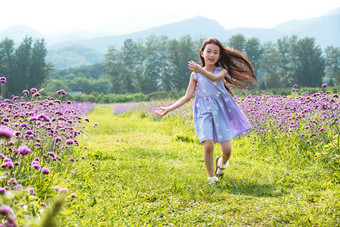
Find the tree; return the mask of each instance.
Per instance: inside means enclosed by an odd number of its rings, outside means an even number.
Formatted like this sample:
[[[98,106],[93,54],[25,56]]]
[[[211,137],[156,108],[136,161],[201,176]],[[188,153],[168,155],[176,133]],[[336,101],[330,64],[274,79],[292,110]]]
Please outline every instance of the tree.
[[[262,58],[262,55],[264,51],[258,38],[253,37],[253,38],[248,39],[245,43],[245,45],[244,49],[245,53],[251,62],[255,70],[255,73],[258,74],[259,68],[260,63]]]
[[[41,40],[36,40],[32,49],[31,56],[30,65],[28,71],[30,78],[30,80],[26,83],[28,83],[28,87],[32,87],[43,84],[45,81],[49,72],[52,68],[52,64],[48,63],[45,62],[46,54],[47,54],[47,50],[46,50],[44,41],[43,39]]]
[[[261,83],[260,85],[262,89],[271,88],[276,88],[281,87],[281,83],[280,78],[277,72],[278,72],[279,64],[278,65],[279,59],[279,52],[276,48],[274,44],[270,43],[266,43],[263,47],[263,55],[260,67],[262,71],[260,72],[264,74],[264,75],[261,79]]]
[[[240,34],[235,34],[237,35],[232,35],[228,41],[227,44],[229,47],[240,51],[243,52],[244,52],[246,43],[246,39],[244,35]]]
[[[108,89],[110,92],[120,94],[118,93],[123,93],[123,91],[119,77],[123,72],[123,66],[121,60],[121,55],[119,51],[113,47],[108,50],[108,52],[105,56],[104,64],[105,66],[106,71],[109,76],[110,80],[110,84]]]
[[[298,85],[312,87],[316,87],[322,85],[322,79],[324,76],[325,62],[322,56],[322,52],[320,47],[315,46],[315,39],[307,37],[299,40],[291,49],[292,54],[296,68],[294,76]]]
[[[1,42],[0,45],[0,76],[4,76],[7,77],[6,90],[8,91],[12,91],[15,87],[15,81],[9,78],[13,78],[14,70],[15,69],[14,64],[14,52],[15,50],[14,45],[14,41],[6,38],[6,39]],[[3,91],[2,92],[3,94],[7,94]]]
[[[330,79],[329,86],[331,81],[336,85],[340,85],[340,47],[336,47],[336,48],[332,46],[328,46],[325,50],[325,70],[326,74]]]

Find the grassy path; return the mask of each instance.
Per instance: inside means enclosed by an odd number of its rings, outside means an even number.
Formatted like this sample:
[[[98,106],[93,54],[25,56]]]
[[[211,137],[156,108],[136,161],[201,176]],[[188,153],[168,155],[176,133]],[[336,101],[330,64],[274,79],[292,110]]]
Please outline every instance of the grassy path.
[[[89,116],[91,123],[98,123],[97,127],[86,140],[86,145],[89,149],[84,155],[89,165],[80,166],[74,178],[76,182],[73,186],[77,194],[77,204],[72,207],[75,211],[70,219],[64,221],[70,225],[87,226],[142,226],[146,225],[155,226],[165,225],[188,226],[224,226],[228,225],[241,226],[258,226],[269,225],[284,226],[289,224],[300,225],[335,225],[339,219],[337,215],[339,199],[338,186],[334,188],[330,183],[324,182],[316,176],[309,175],[310,171],[295,170],[286,165],[274,164],[265,159],[256,157],[251,151],[251,145],[247,139],[234,141],[232,158],[224,179],[215,186],[208,184],[204,166],[202,148],[200,144],[195,142],[186,142],[178,138],[183,129],[177,125],[175,126],[168,120],[157,121],[137,114],[114,116],[111,112],[113,105],[99,105]],[[217,143],[215,157],[219,154],[220,150]]]

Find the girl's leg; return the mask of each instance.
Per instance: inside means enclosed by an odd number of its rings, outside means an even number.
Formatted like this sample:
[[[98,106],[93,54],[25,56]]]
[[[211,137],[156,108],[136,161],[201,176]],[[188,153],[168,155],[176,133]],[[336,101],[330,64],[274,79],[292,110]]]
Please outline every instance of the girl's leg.
[[[225,142],[221,142],[221,147],[222,153],[221,158],[222,156],[222,164],[226,164],[226,163],[229,159],[231,155],[231,141],[223,141]]]
[[[204,152],[204,160],[206,169],[209,177],[213,177],[214,175],[214,170],[213,166],[214,166],[213,152],[214,148],[214,144],[212,140],[207,140],[203,142]]]

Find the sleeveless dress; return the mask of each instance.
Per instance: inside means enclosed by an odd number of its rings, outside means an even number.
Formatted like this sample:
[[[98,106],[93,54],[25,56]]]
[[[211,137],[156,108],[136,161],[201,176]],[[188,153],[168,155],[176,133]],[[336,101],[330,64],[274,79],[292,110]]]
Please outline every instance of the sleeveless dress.
[[[195,130],[198,138],[201,143],[207,140],[212,140],[215,142],[220,142],[232,140],[240,135],[245,133],[252,128],[248,120],[239,108],[224,86],[223,80],[213,82],[204,76],[198,73],[194,73],[194,78],[197,82],[196,89],[196,95],[193,108]],[[220,71],[220,67],[216,67],[214,74],[216,74]]]

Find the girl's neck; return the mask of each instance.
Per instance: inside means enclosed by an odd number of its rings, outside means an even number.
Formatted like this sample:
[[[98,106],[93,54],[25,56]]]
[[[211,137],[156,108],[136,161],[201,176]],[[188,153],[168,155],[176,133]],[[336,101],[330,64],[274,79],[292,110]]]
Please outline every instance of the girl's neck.
[[[217,67],[216,65],[205,65],[204,68],[206,71],[214,73]]]

